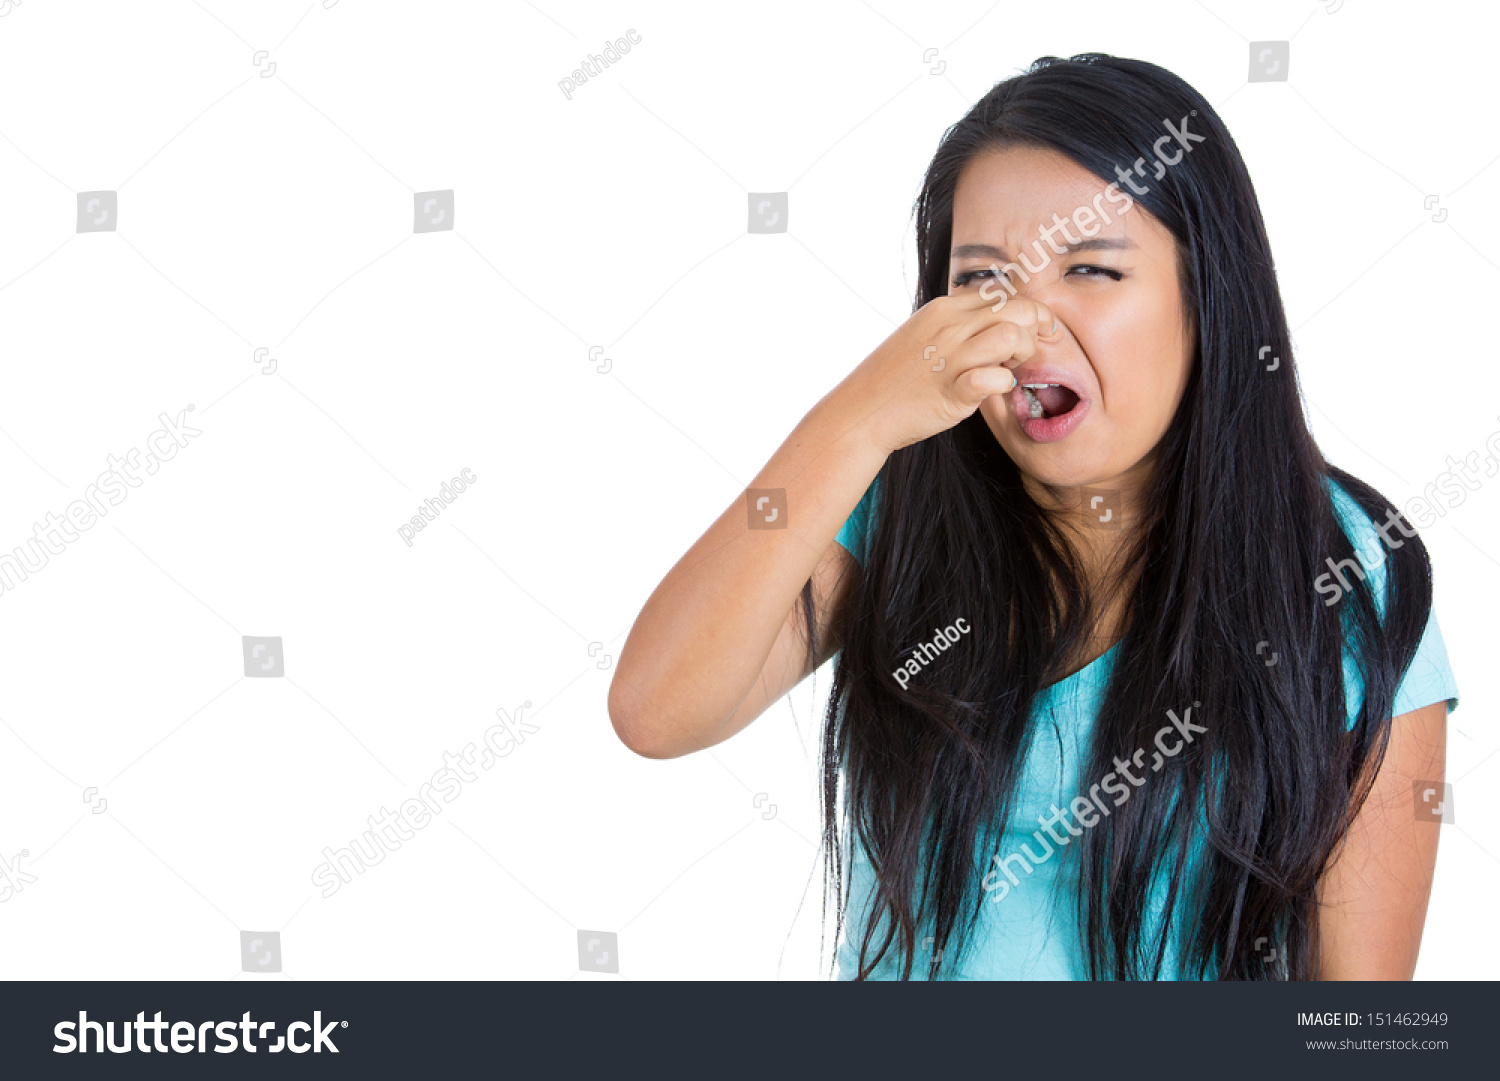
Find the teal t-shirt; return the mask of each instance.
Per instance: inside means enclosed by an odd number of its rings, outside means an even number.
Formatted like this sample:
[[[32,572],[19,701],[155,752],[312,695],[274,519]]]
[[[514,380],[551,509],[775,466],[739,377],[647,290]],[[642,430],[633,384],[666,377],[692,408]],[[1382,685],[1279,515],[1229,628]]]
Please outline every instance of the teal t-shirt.
[[[1093,723],[1118,649],[1116,645],[1079,671],[1040,692],[1031,715],[1035,730],[1018,781],[1011,818],[998,838],[979,855],[990,875],[981,913],[959,963],[944,965],[943,978],[989,980],[1083,980],[1085,952],[1075,914],[1079,884],[1077,862],[1064,845],[1037,841],[1038,818],[1052,818],[1054,835],[1067,839],[1064,823],[1079,822],[1075,816],[1060,820],[1055,812],[1086,792],[1081,772],[1089,753]],[[1457,707],[1458,693],[1434,610],[1413,661],[1397,690],[1393,711],[1396,716],[1445,700],[1450,712]],[[1339,520],[1369,578],[1380,614],[1385,606],[1385,546],[1370,519],[1341,487],[1330,480],[1328,484]],[[848,915],[838,954],[839,977],[850,980],[857,971],[858,953],[875,881],[866,853],[857,843],[851,855]],[[863,565],[879,496],[877,479],[838,533],[837,541]],[[1344,673],[1351,728],[1363,703],[1363,683],[1349,648],[1345,647]],[[1175,963],[1184,908],[1179,904],[1163,968],[1163,978],[1177,978]],[[871,978],[896,979],[900,971],[891,950]],[[1165,905],[1167,882],[1163,876],[1153,903],[1158,928]],[[912,977],[925,980],[928,956],[919,951]],[[995,855],[1025,857],[1007,860],[1005,878],[989,859]]]

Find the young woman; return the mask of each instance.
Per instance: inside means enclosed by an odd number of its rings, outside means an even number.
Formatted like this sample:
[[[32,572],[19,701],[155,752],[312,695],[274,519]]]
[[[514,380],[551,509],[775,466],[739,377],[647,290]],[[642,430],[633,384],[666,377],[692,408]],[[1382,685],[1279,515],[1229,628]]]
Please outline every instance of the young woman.
[[[1416,964],[1441,819],[1419,813],[1427,787],[1442,791],[1446,715],[1458,698],[1432,607],[1430,567],[1422,542],[1379,492],[1323,460],[1306,423],[1266,231],[1243,159],[1212,107],[1179,77],[1148,63],[1092,54],[1043,60],[996,87],[944,136],[916,206],[920,281],[915,314],[807,414],[740,499],[693,546],[650,597],[621,653],[608,704],[625,745],[650,758],[676,757],[729,739],[837,651],[823,750],[824,839],[843,978],[1410,978]]]

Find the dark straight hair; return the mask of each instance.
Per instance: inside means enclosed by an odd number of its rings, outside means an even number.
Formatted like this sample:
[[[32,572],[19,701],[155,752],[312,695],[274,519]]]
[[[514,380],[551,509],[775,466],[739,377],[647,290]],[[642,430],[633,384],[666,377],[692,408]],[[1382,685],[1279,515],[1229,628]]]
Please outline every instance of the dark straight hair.
[[[1378,492],[1324,460],[1307,426],[1267,235],[1247,167],[1209,102],[1175,74],[1144,61],[1088,54],[1044,59],[997,85],[943,136],[915,206],[920,278],[915,307],[946,293],[955,188],[962,168],[981,151],[1015,145],[1053,149],[1107,182],[1176,143],[1154,148],[1170,124],[1202,138],[1171,167],[1135,173],[1145,192],[1131,197],[1174,237],[1194,358],[1184,397],[1160,444],[1139,521],[1125,538],[1114,588],[1126,590],[1126,619],[1081,772],[1085,788],[1151,742],[1172,709],[1208,729],[1067,853],[1080,860],[1077,911],[1090,979],[1161,978],[1173,922],[1183,930],[1175,970],[1185,978],[1300,979],[1317,975],[1317,887],[1383,757],[1395,691],[1413,656],[1431,610],[1431,573],[1425,547],[1414,537],[1386,554],[1386,613],[1382,624],[1370,586],[1358,575],[1348,596],[1333,606],[1313,587],[1326,562],[1353,556],[1326,487],[1334,479],[1377,522],[1396,511]],[[985,849],[1009,817],[1021,764],[1034,734],[1033,703],[1091,634],[1100,603],[1064,533],[1029,496],[1014,465],[978,412],[953,428],[893,453],[879,473],[880,502],[862,568],[842,614],[843,644],[830,695],[821,753],[825,906],[836,912],[835,937],[845,932],[849,845],[862,845],[876,883],[865,925],[848,929],[863,979],[885,962],[910,979],[921,934],[928,977],[961,958],[980,910]],[[975,631],[925,665],[905,689],[892,676],[916,646],[961,615]],[[1341,657],[1347,639],[1365,684],[1363,706],[1349,731]],[[801,603],[811,657],[817,654],[810,582]],[[1153,908],[1153,887],[1165,884],[1165,918]]]

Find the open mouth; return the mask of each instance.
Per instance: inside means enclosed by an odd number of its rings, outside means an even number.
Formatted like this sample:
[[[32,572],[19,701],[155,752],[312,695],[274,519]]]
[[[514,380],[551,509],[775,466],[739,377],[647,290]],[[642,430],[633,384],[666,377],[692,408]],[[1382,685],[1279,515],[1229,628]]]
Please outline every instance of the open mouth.
[[[1035,419],[1060,417],[1072,411],[1080,402],[1079,396],[1069,388],[1059,384],[1037,383],[1029,383],[1022,386],[1031,419]]]

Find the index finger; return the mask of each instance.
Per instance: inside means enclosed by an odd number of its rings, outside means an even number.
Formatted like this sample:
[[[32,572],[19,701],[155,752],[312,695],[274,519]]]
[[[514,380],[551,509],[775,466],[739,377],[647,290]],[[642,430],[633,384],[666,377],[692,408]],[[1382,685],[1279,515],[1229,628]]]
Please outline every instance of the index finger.
[[[971,322],[971,335],[999,322],[1010,322],[1032,331],[1039,338],[1050,338],[1061,331],[1061,323],[1048,305],[1032,298],[1018,295],[1012,297],[1001,290],[998,299],[993,293],[989,299],[980,299],[979,303],[969,311],[968,318]]]

